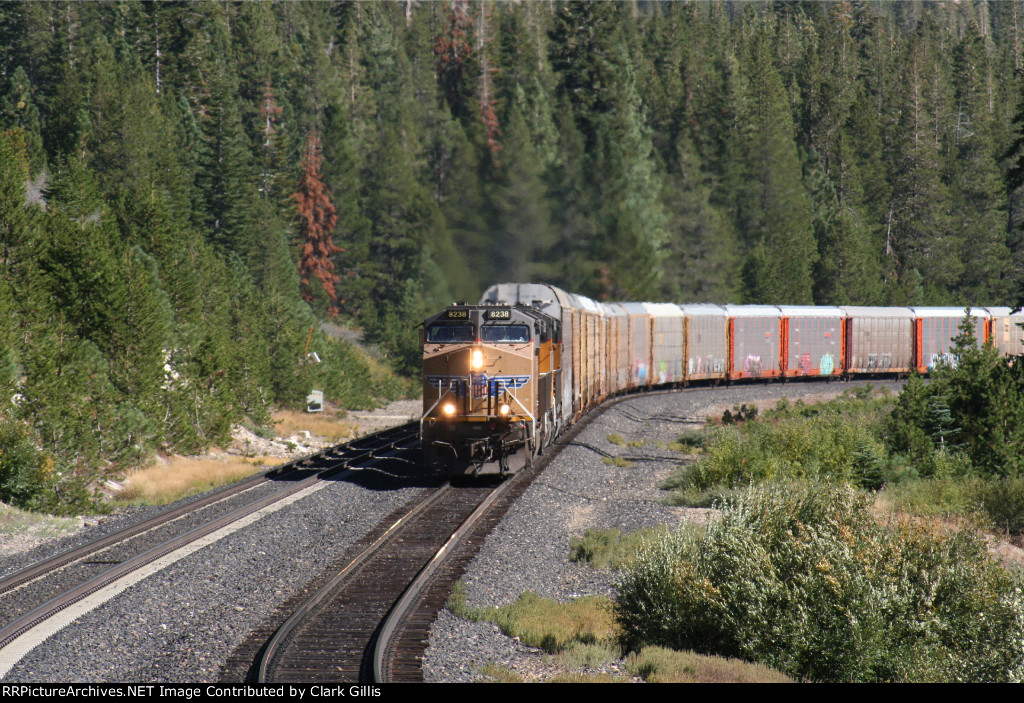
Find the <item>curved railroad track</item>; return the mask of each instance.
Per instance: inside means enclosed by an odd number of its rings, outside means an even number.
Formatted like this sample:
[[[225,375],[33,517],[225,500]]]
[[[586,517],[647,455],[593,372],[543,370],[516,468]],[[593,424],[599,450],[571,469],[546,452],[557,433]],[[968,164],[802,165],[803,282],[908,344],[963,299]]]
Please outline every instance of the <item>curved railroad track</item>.
[[[253,682],[358,683],[422,682],[421,662],[432,623],[478,548],[514,502],[540,474],[546,465],[604,410],[629,396],[611,399],[577,423],[529,467],[498,485],[443,485],[410,506],[364,544],[337,573],[305,599],[292,604],[289,615],[262,644],[246,676]]]
[[[459,529],[472,525],[486,507],[507,489],[509,485],[455,487],[445,483],[428,494],[292,614],[268,641],[256,664],[253,677],[256,682],[358,682],[372,679],[372,645],[376,642],[383,618],[427,564],[436,563]]]
[[[388,492],[401,485],[406,500],[386,503],[392,515],[365,523],[358,539],[336,553],[333,567],[320,566],[314,579],[294,582],[289,602],[248,621],[243,637],[222,654],[219,679],[228,683],[261,676],[266,680],[282,681],[410,682],[423,680],[421,663],[432,623],[484,539],[549,461],[567,446],[578,446],[576,438],[600,414],[595,411],[573,425],[531,470],[523,471],[501,485],[501,491],[486,509],[476,510],[494,486],[456,484],[440,490],[423,480],[410,482],[420,457],[414,424],[379,434],[273,471],[250,480],[260,485],[235,488],[231,498],[207,498],[201,511],[218,511],[216,516],[204,513],[203,524],[222,518],[225,524],[246,518],[231,514],[257,499],[308,480],[310,486],[328,475],[373,465],[375,470],[344,481],[359,484],[374,477],[386,479]],[[168,524],[150,528],[141,523],[125,532],[135,532],[130,549],[120,542],[107,547],[95,545],[71,565],[89,562],[92,569],[104,569],[105,586],[94,576],[71,585],[83,589],[66,604],[50,604],[50,619],[27,625],[43,638],[62,608],[74,610],[85,591],[115,587],[127,562],[142,563],[144,555],[167,541]],[[627,408],[621,411],[622,421],[638,425],[688,423],[698,419],[669,411],[650,414]],[[5,601],[12,592],[24,599],[25,590],[52,582],[57,577],[40,575],[0,593],[0,626],[6,622]],[[13,622],[0,631],[0,679],[9,666],[2,663],[11,638]],[[330,580],[322,595],[305,607],[301,601]],[[173,528],[174,536],[188,542],[189,525]],[[637,396],[629,394],[606,401],[601,410]],[[428,492],[434,498],[411,516],[406,517]],[[253,665],[258,649],[266,647],[267,663]],[[363,560],[358,554],[376,544],[374,556]],[[230,606],[219,611],[227,622],[233,614]],[[302,610],[286,628],[280,627],[296,610]],[[163,518],[184,525],[191,517]],[[283,630],[274,645],[269,643],[277,629]],[[337,630],[348,631],[347,639],[338,639]],[[25,636],[24,623],[14,639]],[[165,551],[188,548],[164,545]],[[151,538],[159,533],[162,539],[156,545]],[[165,652],[181,652],[170,644]],[[261,558],[253,551],[252,563]],[[70,558],[64,554],[53,563]],[[146,545],[135,542],[145,536]],[[461,526],[457,539],[451,536]]]
[[[416,423],[385,430],[280,467],[238,483],[34,565],[0,580],[0,612],[6,622],[0,629],[0,677],[29,650],[68,623],[69,619],[95,606],[91,602],[127,587],[126,580],[143,578],[163,561],[200,548],[239,521],[257,519],[262,513],[301,495],[325,479],[338,477],[346,472],[390,460],[409,461],[397,454],[417,451]],[[10,597],[20,591],[18,598]]]

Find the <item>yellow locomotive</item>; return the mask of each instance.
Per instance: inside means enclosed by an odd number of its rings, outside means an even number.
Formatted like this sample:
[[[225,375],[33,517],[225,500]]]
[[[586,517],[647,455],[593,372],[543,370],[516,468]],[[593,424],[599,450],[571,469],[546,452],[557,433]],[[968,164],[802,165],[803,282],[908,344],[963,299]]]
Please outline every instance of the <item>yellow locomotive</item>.
[[[561,387],[561,322],[533,306],[517,304],[454,304],[426,320],[422,331],[424,412],[421,421],[421,444],[426,465],[435,470],[441,468],[448,473],[508,473],[528,464],[558,432],[556,403]]]

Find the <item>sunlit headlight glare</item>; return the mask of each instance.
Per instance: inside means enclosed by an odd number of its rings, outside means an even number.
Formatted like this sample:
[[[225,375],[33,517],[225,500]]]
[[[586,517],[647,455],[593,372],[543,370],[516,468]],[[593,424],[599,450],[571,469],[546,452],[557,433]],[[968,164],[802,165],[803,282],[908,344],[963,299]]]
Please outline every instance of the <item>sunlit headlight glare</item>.
[[[447,415],[453,415],[455,412],[455,407],[452,403],[448,403],[443,406],[443,412]]]
[[[474,350],[472,353],[471,361],[473,369],[478,369],[482,367],[483,363],[483,354],[481,350]]]
[[[499,413],[502,415],[507,415],[509,414],[511,409],[509,405],[507,404],[502,404],[499,409]]]

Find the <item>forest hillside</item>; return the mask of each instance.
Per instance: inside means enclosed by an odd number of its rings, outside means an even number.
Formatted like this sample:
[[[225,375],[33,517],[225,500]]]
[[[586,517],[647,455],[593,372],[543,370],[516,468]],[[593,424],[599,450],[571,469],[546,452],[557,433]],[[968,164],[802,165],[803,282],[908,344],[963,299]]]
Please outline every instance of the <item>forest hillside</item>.
[[[156,449],[188,451],[221,441],[235,421],[264,422],[269,406],[296,405],[314,382],[336,402],[362,406],[397,390],[392,382],[365,387],[366,363],[351,346],[320,331],[324,320],[354,329],[401,373],[416,367],[416,327],[428,312],[454,299],[474,300],[482,288],[498,280],[541,280],[601,299],[842,304],[1003,304],[1016,301],[1024,278],[1022,54],[1024,3],[1015,2],[406,2],[2,2],[0,18],[0,499],[49,509],[74,504],[97,475],[131,466]],[[310,343],[325,363],[304,363]]]

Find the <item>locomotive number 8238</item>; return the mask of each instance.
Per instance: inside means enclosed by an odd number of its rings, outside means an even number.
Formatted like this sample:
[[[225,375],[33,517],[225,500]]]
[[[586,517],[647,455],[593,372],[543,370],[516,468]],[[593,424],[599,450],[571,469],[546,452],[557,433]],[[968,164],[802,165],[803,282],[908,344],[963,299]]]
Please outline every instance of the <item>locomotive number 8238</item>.
[[[537,308],[523,305],[471,305],[456,303],[426,321],[422,332],[424,413],[421,423],[421,444],[426,465],[433,470],[443,467],[446,473],[503,473],[522,468],[557,434],[559,418],[555,416],[555,395],[560,387],[561,322]]]

